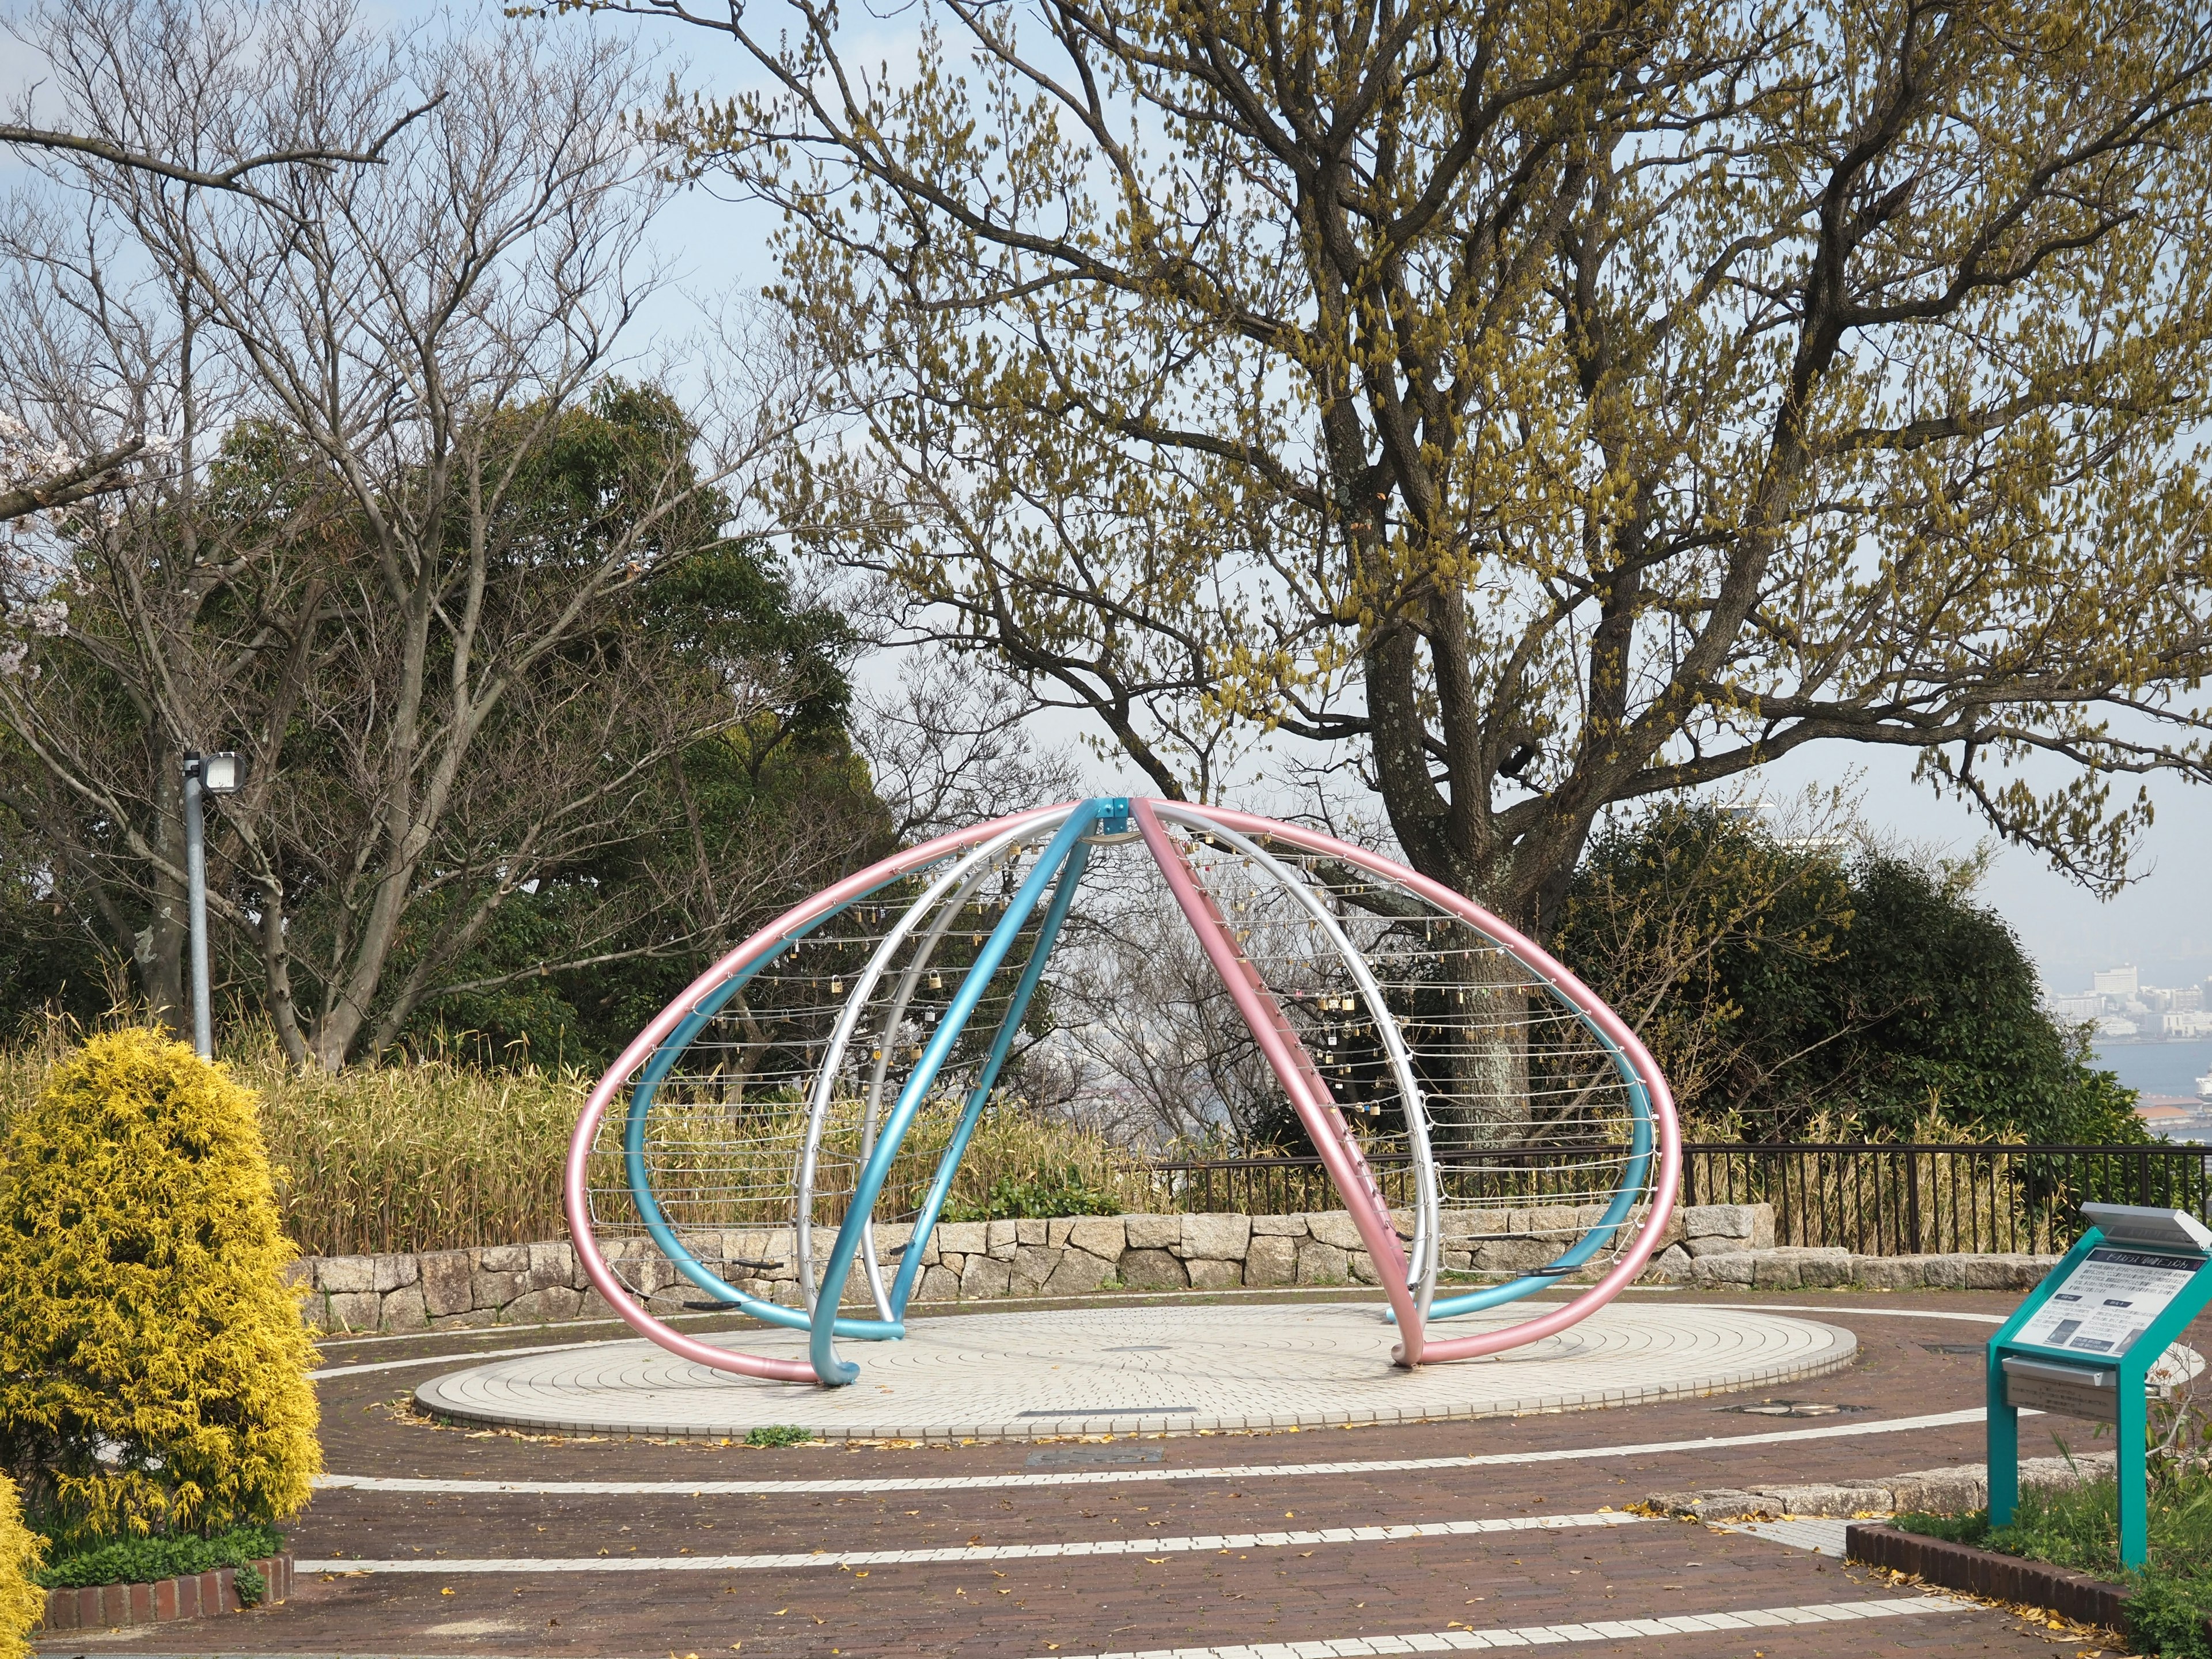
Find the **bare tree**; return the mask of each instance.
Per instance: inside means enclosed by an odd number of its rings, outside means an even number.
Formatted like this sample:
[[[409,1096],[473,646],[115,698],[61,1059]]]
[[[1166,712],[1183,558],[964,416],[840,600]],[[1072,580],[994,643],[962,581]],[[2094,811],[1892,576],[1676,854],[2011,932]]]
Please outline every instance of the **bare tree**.
[[[925,646],[909,646],[899,654],[897,679],[892,687],[861,690],[855,736],[872,767],[874,788],[890,809],[896,833],[902,838],[920,838],[1032,806],[1073,798],[1084,789],[1083,769],[1073,753],[1042,744],[1027,723],[1036,706],[1017,686],[969,653],[948,653]]]
[[[92,356],[157,399],[174,464],[57,538],[41,604],[69,603],[67,631],[0,688],[0,717],[37,764],[41,784],[18,808],[78,849],[157,1006],[177,999],[179,750],[235,745],[248,756],[246,787],[222,804],[216,912],[255,945],[260,992],[288,1053],[329,1068],[390,1042],[517,892],[634,833],[637,797],[686,745],[772,712],[785,689],[772,665],[707,654],[646,625],[657,580],[759,523],[749,481],[781,455],[809,408],[807,377],[773,345],[706,384],[695,410],[611,380],[624,331],[658,281],[642,239],[663,190],[611,115],[644,95],[644,67],[617,43],[520,30],[379,40],[341,0],[243,15],[116,0],[42,15],[36,32],[70,118],[95,144],[162,156],[336,151],[347,131],[391,133],[374,168],[274,159],[229,192],[67,151],[69,205],[3,234],[37,289],[13,326],[54,345],[5,382],[17,402],[49,394],[34,366]],[[586,958],[606,940],[585,935],[560,960]],[[166,61],[183,34],[191,75]]]

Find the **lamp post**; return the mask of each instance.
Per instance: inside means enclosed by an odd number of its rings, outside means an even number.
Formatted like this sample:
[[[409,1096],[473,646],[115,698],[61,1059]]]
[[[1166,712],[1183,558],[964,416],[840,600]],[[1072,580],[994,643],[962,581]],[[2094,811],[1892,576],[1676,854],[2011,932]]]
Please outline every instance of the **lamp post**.
[[[205,864],[203,824],[203,795],[234,793],[242,777],[240,757],[231,750],[205,754],[188,750],[183,759],[183,799],[185,823],[194,1047],[201,1059],[212,1058],[211,1017],[210,1005],[210,953],[207,932]]]

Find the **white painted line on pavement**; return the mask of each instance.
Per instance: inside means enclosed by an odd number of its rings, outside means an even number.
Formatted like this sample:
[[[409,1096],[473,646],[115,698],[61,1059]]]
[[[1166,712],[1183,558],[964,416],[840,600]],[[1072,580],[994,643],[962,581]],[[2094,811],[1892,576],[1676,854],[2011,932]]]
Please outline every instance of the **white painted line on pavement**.
[[[1984,1407],[1911,1418],[1832,1425],[1818,1428],[1660,1442],[1441,1457],[1191,1467],[1144,1465],[1048,1473],[1012,1471],[981,1475],[889,1477],[866,1479],[639,1481],[452,1480],[327,1474],[316,1478],[316,1488],[395,1492],[599,1496],[683,1495],[704,1496],[853,1494],[1091,1486],[1200,1480],[1253,1480],[1306,1476],[1399,1474],[1712,1450],[1945,1428],[1983,1422]]]
[[[1085,1656],[1040,1656],[1040,1659],[1359,1659],[1365,1656],[1475,1650],[1862,1620],[1975,1610],[1974,1604],[1936,1595],[1920,1596],[1576,1624],[1486,1629],[1455,1628],[1404,1635],[1108,1653]]]
[[[457,1559],[336,1559],[305,1565],[326,1571],[435,1574],[696,1571],[729,1571],[1058,1559],[1067,1557],[1153,1556],[1332,1544],[1376,1543],[1510,1532],[1644,1524],[1644,1516],[1607,1510],[1581,1515],[1523,1516],[1245,1534],[1162,1537],[1148,1536],[1040,1544],[975,1545],[909,1550],[832,1551],[723,1556]]]

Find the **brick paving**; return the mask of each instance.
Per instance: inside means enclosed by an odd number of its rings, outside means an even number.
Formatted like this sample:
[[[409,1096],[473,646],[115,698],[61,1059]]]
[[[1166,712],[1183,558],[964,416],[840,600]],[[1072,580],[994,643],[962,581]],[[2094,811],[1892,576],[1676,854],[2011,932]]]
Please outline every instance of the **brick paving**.
[[[301,1570],[289,1605],[106,1642],[58,1641],[45,1652],[642,1655],[958,1655],[963,1659],[1078,1659],[1078,1656],[1673,1617],[1911,1596],[1862,1570],[1750,1535],[1674,1522],[1182,1553],[737,1572],[351,1575],[348,1558],[678,1556],[1181,1536],[1550,1515],[1624,1507],[1653,1489],[1869,1477],[1980,1458],[1978,1425],[1581,1461],[1404,1473],[1261,1476],[1267,1464],[1486,1454],[1849,1426],[1850,1416],[1803,1420],[1735,1414],[1738,1395],[1607,1410],[1402,1427],[1147,1439],[1166,1464],[1254,1471],[1255,1478],[872,1493],[606,1496],[325,1490],[291,1529]],[[1035,1449],[1017,1444],[762,1449],[710,1443],[544,1438],[428,1426],[404,1409],[420,1372],[402,1369],[323,1382],[326,1464],[335,1472],[453,1480],[798,1480],[907,1474],[1022,1475]],[[1864,1407],[1867,1421],[1972,1407],[1980,1401],[1981,1362],[1926,1346],[1980,1343],[1990,1327],[1932,1316],[2005,1313],[2016,1299],[2002,1294],[1802,1292],[1700,1299],[1814,1308],[1858,1335],[1861,1358],[1850,1370],[1789,1387],[1790,1398]],[[1585,1644],[1589,1652],[1776,1659],[1868,1654],[2084,1655],[2095,1645],[1994,1610],[1846,1623],[1632,1637]],[[368,1363],[560,1340],[563,1332],[508,1331],[331,1349]]]

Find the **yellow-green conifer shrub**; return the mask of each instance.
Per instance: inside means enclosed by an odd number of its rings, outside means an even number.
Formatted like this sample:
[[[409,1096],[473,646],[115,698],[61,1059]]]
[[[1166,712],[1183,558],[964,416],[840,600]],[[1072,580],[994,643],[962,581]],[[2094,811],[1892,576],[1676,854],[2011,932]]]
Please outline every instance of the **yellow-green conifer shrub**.
[[[0,1152],[0,1465],[15,1474],[34,1523],[60,1543],[149,1531],[204,1530],[289,1516],[305,1502],[320,1464],[309,1345],[295,1297],[280,1277],[294,1250],[281,1231],[253,1096],[218,1066],[149,1030],[98,1035],[54,1070],[39,1100],[15,1114]]]
[[[15,1486],[5,1475],[0,1475],[0,1659],[27,1659],[33,1652],[27,1637],[44,1615],[47,1595],[33,1583],[30,1575],[41,1563],[43,1542],[30,1531],[23,1521]]]

